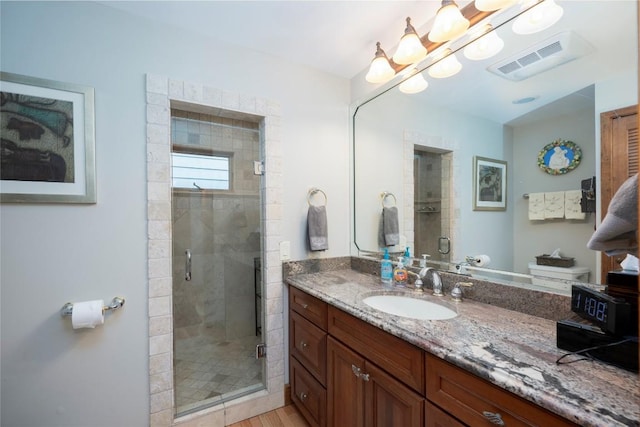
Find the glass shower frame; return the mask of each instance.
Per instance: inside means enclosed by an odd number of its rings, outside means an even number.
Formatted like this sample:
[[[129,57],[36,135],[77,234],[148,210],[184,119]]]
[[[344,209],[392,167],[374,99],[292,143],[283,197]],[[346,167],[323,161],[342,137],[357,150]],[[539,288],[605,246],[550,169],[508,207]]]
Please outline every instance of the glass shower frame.
[[[253,162],[260,159],[261,147],[258,123],[181,110],[172,109],[171,120],[172,153],[195,155],[193,170],[173,169],[172,178],[179,174],[182,180],[173,180],[172,195],[174,381],[175,409],[179,417],[265,388],[265,365],[263,360],[256,359],[256,346],[264,341],[261,331],[262,317],[262,292],[261,267],[262,251],[260,177],[253,174]],[[228,160],[228,167],[218,167],[214,174],[202,172],[201,160],[215,157]],[[208,184],[226,174],[229,185]]]

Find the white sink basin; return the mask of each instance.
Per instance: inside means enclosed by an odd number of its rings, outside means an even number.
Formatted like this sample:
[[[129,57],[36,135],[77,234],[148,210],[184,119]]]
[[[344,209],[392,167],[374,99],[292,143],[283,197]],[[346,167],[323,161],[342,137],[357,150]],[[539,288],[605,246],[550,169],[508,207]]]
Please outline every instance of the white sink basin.
[[[456,312],[442,305],[421,299],[398,295],[377,295],[364,298],[363,302],[373,308],[393,315],[422,320],[443,320],[453,318],[457,316]]]

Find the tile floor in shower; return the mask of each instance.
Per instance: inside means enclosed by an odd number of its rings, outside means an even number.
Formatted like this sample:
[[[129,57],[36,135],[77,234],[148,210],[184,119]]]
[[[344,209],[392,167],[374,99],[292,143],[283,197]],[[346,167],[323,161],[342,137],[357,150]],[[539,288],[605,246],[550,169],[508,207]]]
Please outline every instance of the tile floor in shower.
[[[174,385],[177,412],[181,413],[189,411],[198,407],[225,400],[231,396],[235,397],[261,386],[262,382],[263,361],[255,358],[255,346],[261,342],[261,336],[249,336],[230,339],[225,337],[224,329],[216,328],[208,328],[201,326],[191,326],[175,329],[174,334]]]

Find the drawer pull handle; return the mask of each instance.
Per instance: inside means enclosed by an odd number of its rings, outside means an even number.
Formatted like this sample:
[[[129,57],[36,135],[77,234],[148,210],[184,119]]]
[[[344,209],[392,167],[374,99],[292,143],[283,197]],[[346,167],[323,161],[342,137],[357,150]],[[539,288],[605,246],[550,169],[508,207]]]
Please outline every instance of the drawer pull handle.
[[[307,309],[308,308],[308,304],[304,303],[303,302],[302,307],[303,309]]]
[[[300,341],[300,346],[304,351],[308,346],[308,344],[306,342],[302,341]]]
[[[483,411],[483,416],[493,424],[501,426],[504,426],[505,424],[501,417],[500,413],[495,413],[487,411]]]
[[[362,373],[361,369],[358,367],[352,364],[352,370],[354,374],[357,378],[363,379],[365,381],[369,381],[369,374],[366,374]]]
[[[300,400],[303,402],[307,399],[308,395],[306,393],[302,392],[301,392],[299,396]]]

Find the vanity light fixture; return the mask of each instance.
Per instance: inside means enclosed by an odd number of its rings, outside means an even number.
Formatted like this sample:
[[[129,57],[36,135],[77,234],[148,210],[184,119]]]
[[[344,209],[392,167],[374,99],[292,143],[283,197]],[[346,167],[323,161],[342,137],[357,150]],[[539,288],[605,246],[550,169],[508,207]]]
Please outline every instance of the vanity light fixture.
[[[395,70],[391,66],[387,57],[384,51],[380,46],[380,42],[376,42],[377,47],[374,58],[371,63],[369,70],[365,78],[369,83],[384,83],[386,82],[395,76]]]
[[[477,39],[465,47],[463,52],[465,57],[471,60],[482,60],[494,56],[502,50],[504,46],[504,41],[499,37],[490,24],[486,24],[472,35],[472,39],[475,38]]]
[[[445,42],[456,38],[464,34],[469,27],[470,21],[463,16],[454,0],[442,0],[442,6],[437,12],[432,30],[428,34],[428,39],[433,42]]]
[[[558,21],[563,16],[563,8],[556,4],[554,0],[544,0],[538,3],[538,0],[531,0],[523,3],[522,6],[523,10],[532,7],[515,19],[512,28],[515,33],[522,35],[531,34],[542,31],[550,27]],[[531,7],[533,3],[535,6]]]
[[[506,8],[512,6],[517,0],[475,0],[475,6],[478,10],[483,11],[494,11]]]
[[[421,72],[416,72],[414,75],[407,79],[399,85],[399,90],[406,94],[413,94],[421,92],[428,87],[428,82],[424,78]]]
[[[441,59],[429,68],[428,71],[429,75],[434,78],[445,78],[450,77],[458,73],[462,69],[462,65],[457,59],[455,55],[451,50],[452,49],[447,48],[443,52],[440,57]]]
[[[410,17],[406,17],[406,27],[396,52],[393,57],[393,60],[396,64],[405,65],[413,64],[420,61],[425,58],[427,54],[427,50],[422,43],[415,29],[410,22]]]

